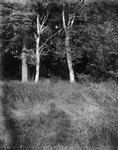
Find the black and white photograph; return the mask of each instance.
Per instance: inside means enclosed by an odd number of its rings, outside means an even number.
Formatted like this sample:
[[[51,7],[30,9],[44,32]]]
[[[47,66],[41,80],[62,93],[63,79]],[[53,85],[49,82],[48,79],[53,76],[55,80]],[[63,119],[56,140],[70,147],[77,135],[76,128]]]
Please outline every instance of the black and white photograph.
[[[0,150],[118,150],[118,0],[0,0]]]

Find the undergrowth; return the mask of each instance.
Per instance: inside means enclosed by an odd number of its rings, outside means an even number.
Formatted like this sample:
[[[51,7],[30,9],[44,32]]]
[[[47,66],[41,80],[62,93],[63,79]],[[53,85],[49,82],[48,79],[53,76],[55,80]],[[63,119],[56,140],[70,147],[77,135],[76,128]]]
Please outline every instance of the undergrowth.
[[[4,83],[3,88],[3,94],[1,98],[1,103],[2,108],[1,115],[4,119],[4,126],[0,121],[0,126],[6,128],[6,134],[7,134],[5,143],[1,146],[3,149],[4,145],[9,145],[10,150],[114,150],[118,149],[118,88],[117,84],[113,81],[101,83],[94,83],[88,82],[84,84],[80,84],[76,83],[71,84],[65,81],[60,81],[53,83],[47,80],[43,80],[36,84],[32,82],[26,83],[17,82],[13,81]],[[9,136],[11,140],[7,140]],[[4,141],[1,138],[0,141]]]

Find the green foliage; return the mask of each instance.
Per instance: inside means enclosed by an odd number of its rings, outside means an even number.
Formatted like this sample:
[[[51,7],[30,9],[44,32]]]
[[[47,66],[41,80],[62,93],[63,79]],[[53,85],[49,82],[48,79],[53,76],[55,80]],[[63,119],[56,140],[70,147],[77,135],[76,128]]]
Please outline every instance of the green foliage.
[[[40,149],[45,150],[55,150],[53,149],[62,150],[68,149],[73,150],[84,150],[116,150],[118,147],[117,141],[118,139],[118,117],[117,119],[118,111],[118,88],[116,82],[109,82],[97,84],[98,83],[80,84],[70,84],[69,82],[61,81],[54,84],[50,83],[48,79],[48,81],[39,81],[42,82],[37,84],[31,83],[25,83],[13,82],[5,83],[4,88],[4,97],[2,101],[2,105],[5,110],[5,120],[6,120],[11,132],[12,137],[12,149],[21,150],[21,146],[23,150],[29,149],[32,150],[36,150]]]

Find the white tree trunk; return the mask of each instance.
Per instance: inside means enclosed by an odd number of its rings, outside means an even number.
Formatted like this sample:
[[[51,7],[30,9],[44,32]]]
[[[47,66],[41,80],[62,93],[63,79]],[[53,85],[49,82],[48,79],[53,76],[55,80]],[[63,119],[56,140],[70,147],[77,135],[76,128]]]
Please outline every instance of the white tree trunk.
[[[71,51],[70,46],[69,35],[67,31],[66,33],[65,44],[66,48],[67,60],[68,67],[69,71],[69,78],[71,83],[75,82],[75,77],[73,68],[72,63]]]
[[[67,63],[69,71],[69,79],[71,83],[75,82],[74,69],[73,71],[72,60],[71,53],[70,42],[69,27],[71,27],[73,24],[74,20],[70,18],[69,19],[67,24],[66,26],[65,12],[63,7],[62,15],[63,27],[65,31],[65,43],[66,51],[67,59]]]
[[[39,81],[39,77],[40,65],[40,52],[39,47],[40,39],[40,35],[41,33],[40,28],[39,15],[37,15],[37,30],[36,43],[36,71],[35,78],[35,82],[38,82]]]
[[[25,45],[24,45],[22,53],[22,82],[27,82],[28,80],[28,67],[26,61],[25,49],[26,49]]]
[[[39,46],[39,44],[40,40],[39,35],[36,40],[36,69],[35,82],[38,82],[39,81],[39,77],[40,65],[40,59]]]

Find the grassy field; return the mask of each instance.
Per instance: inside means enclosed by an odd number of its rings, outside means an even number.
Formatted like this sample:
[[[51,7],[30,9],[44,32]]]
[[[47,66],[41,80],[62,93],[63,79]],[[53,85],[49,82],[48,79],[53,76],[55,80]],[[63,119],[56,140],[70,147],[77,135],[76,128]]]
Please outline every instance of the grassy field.
[[[15,81],[0,83],[0,136],[0,149],[5,150],[9,149],[12,150],[117,150],[118,148],[118,88],[117,84],[113,81],[101,83],[89,83],[81,84],[75,83],[71,84],[65,81],[49,82],[49,80],[43,80],[36,84],[32,82],[27,83],[23,83]]]

